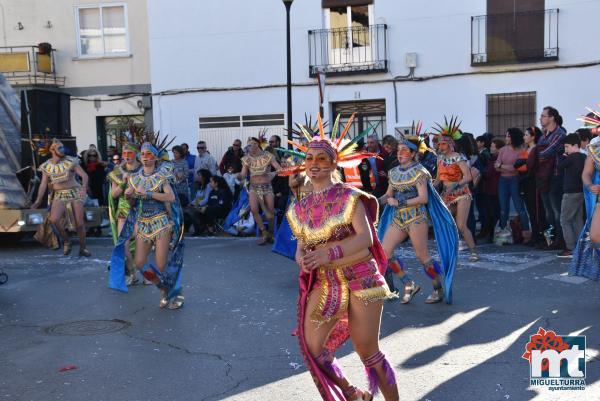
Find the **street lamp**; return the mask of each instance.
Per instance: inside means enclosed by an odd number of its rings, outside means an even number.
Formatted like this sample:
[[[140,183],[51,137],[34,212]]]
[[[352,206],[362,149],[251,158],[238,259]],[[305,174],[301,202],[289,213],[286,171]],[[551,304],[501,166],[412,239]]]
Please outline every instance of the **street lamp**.
[[[290,28],[290,10],[293,0],[282,0],[285,6],[286,10],[286,22],[287,44],[287,133],[288,141],[293,140],[292,131],[292,91],[291,68],[291,51]],[[292,145],[288,143],[288,148],[292,150]]]

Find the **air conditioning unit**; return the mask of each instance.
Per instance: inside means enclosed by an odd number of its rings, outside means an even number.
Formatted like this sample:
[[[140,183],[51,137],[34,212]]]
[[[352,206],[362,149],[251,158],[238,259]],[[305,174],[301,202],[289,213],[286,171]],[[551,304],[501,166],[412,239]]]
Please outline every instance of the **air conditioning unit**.
[[[395,130],[394,135],[397,139],[401,139],[400,138],[405,135],[410,135],[412,128],[412,126],[397,126],[393,129]]]

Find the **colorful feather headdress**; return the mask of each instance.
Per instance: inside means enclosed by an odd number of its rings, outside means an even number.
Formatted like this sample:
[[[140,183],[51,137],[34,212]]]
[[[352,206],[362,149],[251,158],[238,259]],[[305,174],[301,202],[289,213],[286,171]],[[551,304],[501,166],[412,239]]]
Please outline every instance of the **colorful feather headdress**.
[[[32,148],[32,151],[37,152],[40,156],[45,157],[50,155],[50,150],[55,140],[49,138],[50,129],[46,128],[43,135],[36,135],[30,143]]]
[[[600,127],[600,112],[592,109],[590,107],[586,107],[589,113],[585,116],[581,116],[578,120],[584,122],[584,123],[586,127],[590,127],[592,129],[596,129]],[[600,106],[600,102],[598,105]]]
[[[145,131],[142,136],[143,140],[142,149],[146,149],[152,151],[159,159],[164,160],[169,160],[168,153],[168,148],[172,143],[175,139],[175,137],[170,140],[168,136],[161,137],[160,132]]]
[[[430,150],[426,144],[423,137],[414,135],[404,135],[398,144],[402,144],[406,146],[410,149],[421,154],[425,153],[428,150]]]
[[[416,122],[413,120],[411,128],[411,132],[410,135],[418,137],[420,138],[423,125],[422,121],[418,120]]]
[[[266,137],[267,132],[267,128],[262,128],[259,132],[257,137],[259,144],[260,148],[264,150],[269,146],[269,143]]]
[[[451,116],[449,122],[446,116],[444,116],[444,125],[435,122],[436,126],[437,127],[433,127],[434,134],[438,136],[438,141],[460,140],[462,136],[460,129],[459,130],[461,122],[458,122],[458,116]]]
[[[318,123],[313,123],[312,116],[308,116],[305,112],[305,124],[295,123],[296,129],[292,128],[292,132],[293,136],[299,138],[301,142],[301,140],[306,138],[302,128],[309,133],[309,136],[312,137],[319,135],[319,128]],[[323,122],[323,127],[326,128],[329,123],[327,122]]]
[[[340,133],[340,115],[337,116],[332,129],[331,134],[327,135],[324,128],[325,124],[319,114],[317,117],[317,133],[310,132],[307,128],[302,125],[297,125],[303,137],[308,140],[308,145],[303,145],[294,141],[287,141],[298,150],[278,149],[284,152],[295,156],[304,160],[309,149],[321,149],[328,153],[337,163],[341,168],[358,166],[363,158],[380,157],[375,153],[371,153],[363,150],[357,151],[359,141],[369,134],[370,128],[364,131],[351,140],[345,137],[349,131],[356,114],[352,114],[345,126]],[[279,171],[279,175],[286,176],[297,174],[305,170],[305,164],[303,161],[301,164],[285,168]]]
[[[429,149],[425,142],[424,137],[420,135],[422,130],[423,124],[419,119],[417,122],[413,121],[411,127],[410,134],[406,134],[401,137],[399,144],[402,144],[406,146],[410,149],[421,154],[425,153]]]
[[[53,140],[49,139],[47,135],[46,135],[41,139],[40,139],[38,143],[32,142],[32,145],[39,155],[43,157],[50,155],[50,149],[53,143]]]

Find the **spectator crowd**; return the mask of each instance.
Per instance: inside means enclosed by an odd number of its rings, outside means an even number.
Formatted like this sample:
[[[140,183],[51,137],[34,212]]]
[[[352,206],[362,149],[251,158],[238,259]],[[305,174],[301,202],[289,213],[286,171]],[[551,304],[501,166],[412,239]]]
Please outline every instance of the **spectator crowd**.
[[[563,118],[554,107],[544,107],[538,126],[527,127],[524,131],[516,127],[510,128],[504,133],[485,133],[475,136],[465,131],[456,143],[456,151],[464,155],[469,162],[471,177],[470,188],[473,195],[467,225],[479,243],[492,242],[499,244],[521,243],[533,247],[558,251],[558,257],[570,257],[585,220],[582,173],[586,157],[586,146],[595,139],[589,129],[581,128],[569,134],[563,125]],[[210,153],[209,144],[199,140],[194,155],[185,142],[172,148],[175,177],[175,191],[184,210],[186,230],[195,235],[213,235],[223,230],[221,224],[239,198],[244,184],[238,174],[243,170],[242,158],[249,152],[240,139],[236,139],[219,161]],[[344,181],[378,197],[386,193],[388,172],[398,164],[396,152],[398,141],[393,135],[386,135],[380,141],[374,134],[358,145],[379,156],[363,160],[357,167],[340,169]],[[80,155],[82,167],[89,176],[89,196],[101,206],[106,205],[108,189],[105,176],[121,161],[116,147],[108,147],[106,162],[93,144]],[[272,181],[277,221],[281,221],[288,203],[290,191],[287,178],[275,176]],[[250,235],[255,233],[254,220],[248,206],[235,211],[240,214],[234,225],[226,229],[230,235]],[[272,135],[265,150],[272,153],[278,163],[283,166],[293,162],[281,150],[281,137]],[[436,151],[430,150],[420,156],[422,165],[435,177],[437,165]],[[427,143],[435,150],[435,136],[425,134]]]

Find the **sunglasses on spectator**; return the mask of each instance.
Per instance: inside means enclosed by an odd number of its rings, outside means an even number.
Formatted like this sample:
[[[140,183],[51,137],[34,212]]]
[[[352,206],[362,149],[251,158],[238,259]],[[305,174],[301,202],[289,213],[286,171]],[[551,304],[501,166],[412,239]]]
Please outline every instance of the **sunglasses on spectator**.
[[[196,148],[199,150],[207,149],[205,148],[207,147],[200,146]]]
[[[120,158],[118,157],[114,157],[116,158],[111,159],[116,162],[120,161]]]

